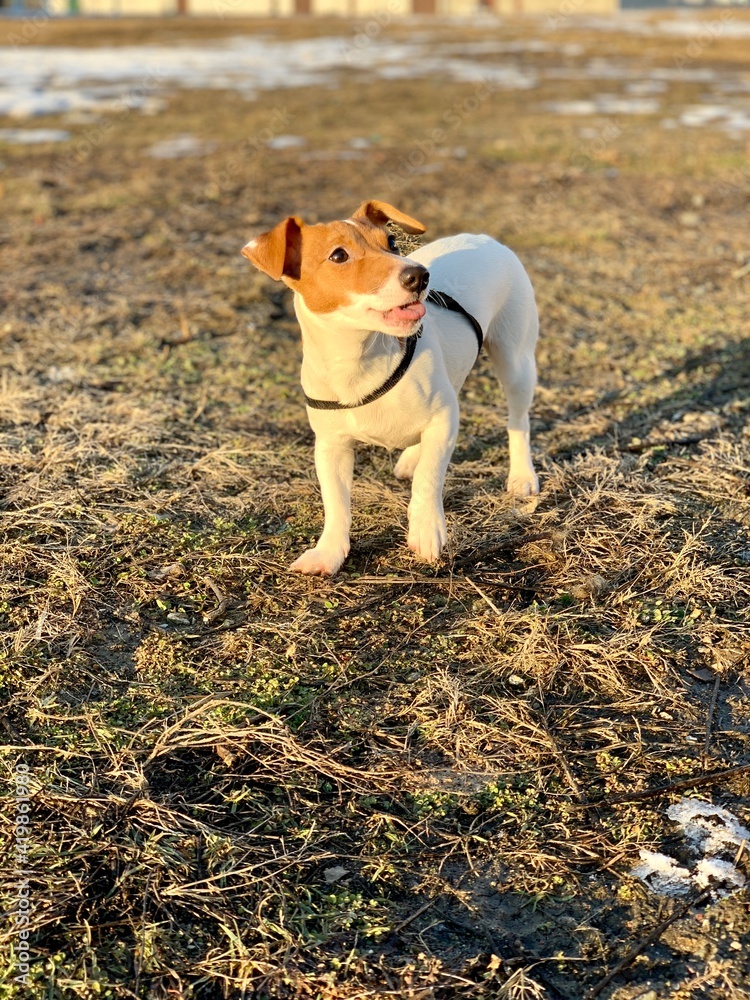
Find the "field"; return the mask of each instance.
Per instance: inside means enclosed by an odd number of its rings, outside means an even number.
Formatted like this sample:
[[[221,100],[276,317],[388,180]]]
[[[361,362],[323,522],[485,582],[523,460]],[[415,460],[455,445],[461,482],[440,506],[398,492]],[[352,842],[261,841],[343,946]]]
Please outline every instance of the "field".
[[[13,772],[30,775],[30,972],[20,983],[17,930],[4,925],[0,997],[90,998],[488,998],[570,1000],[746,1000],[750,995],[750,894],[691,883],[684,896],[661,896],[631,872],[646,849],[693,864],[667,809],[686,797],[720,805],[750,825],[750,430],[749,130],[742,123],[750,18],[732,9],[683,20],[578,21],[562,8],[544,21],[488,22],[325,22],[35,22],[19,44],[19,22],[0,23],[4,49],[118,46],[244,36],[284,45],[335,37],[349,61],[301,85],[293,79],[252,91],[152,85],[117,113],[63,110],[0,127],[66,129],[67,140],[29,145],[0,140],[0,545],[0,665],[5,775],[3,904],[17,909],[20,877],[14,865]],[[462,230],[488,232],[517,251],[535,284],[542,325],[532,432],[541,496],[517,503],[504,492],[507,458],[502,395],[483,357],[464,387],[460,436],[445,488],[450,550],[438,566],[420,565],[404,545],[408,489],[391,475],[396,456],[364,447],[357,457],[352,555],[333,580],[299,578],[286,568],[320,533],[322,513],[299,382],[300,346],[290,295],[239,256],[245,241],[292,213],[312,222],[346,217],[367,197],[380,197],[427,223],[431,238]],[[415,45],[414,63],[439,54],[432,69],[377,74],[366,61],[384,44]],[[188,155],[154,159],[153,146],[177,138]],[[750,851],[741,844],[729,859],[750,877]],[[440,68],[439,59],[465,60],[454,73]]]

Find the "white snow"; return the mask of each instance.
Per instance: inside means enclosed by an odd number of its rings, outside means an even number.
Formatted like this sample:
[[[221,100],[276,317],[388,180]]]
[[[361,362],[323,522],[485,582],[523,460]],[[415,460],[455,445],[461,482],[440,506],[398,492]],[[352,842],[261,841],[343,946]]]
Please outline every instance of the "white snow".
[[[215,143],[200,140],[190,134],[182,134],[172,138],[162,140],[156,143],[147,150],[147,156],[158,159],[173,159],[194,156],[206,155],[215,149]]]
[[[668,817],[678,823],[689,842],[708,854],[714,854],[726,848],[736,849],[744,842],[750,842],[750,833],[729,810],[702,800],[684,798],[667,809]]]
[[[660,105],[657,100],[646,98],[623,98],[610,94],[602,94],[591,100],[584,100],[552,102],[546,105],[548,109],[564,115],[582,115],[599,114],[608,115],[653,114],[659,111]]]
[[[725,116],[729,109],[714,105],[691,105],[684,109],[680,116],[680,122],[684,125],[691,127],[701,126],[715,121]]]
[[[713,857],[700,860],[695,869],[695,880],[698,887],[705,888],[713,883],[721,883],[738,888],[742,888],[746,882],[744,875],[731,862]]]
[[[657,33],[687,37],[691,40],[696,40],[710,44],[710,40],[714,38],[750,38],[750,22],[732,17],[731,11],[717,12],[710,18],[699,18],[687,16],[659,21],[653,25],[653,34]]]
[[[632,81],[625,84],[625,91],[630,94],[641,96],[651,94],[660,94],[667,91],[667,84],[665,80],[659,79],[642,79]]]
[[[427,76],[436,73],[449,78],[507,88],[526,88],[536,85],[536,75],[511,63],[477,64],[468,52],[465,58],[438,56],[426,39],[406,42],[373,41],[357,49],[348,38],[332,37],[285,41],[264,37],[244,37],[196,44],[146,45],[93,48],[51,47],[0,47],[0,114],[21,118],[83,109],[108,110],[118,103],[126,108],[140,107],[149,96],[169,88],[234,89],[251,98],[257,91],[307,86],[336,81],[339,71],[360,71],[386,78]]]
[[[655,892],[659,895],[673,897],[687,895],[692,887],[690,871],[686,868],[679,866],[675,860],[667,855],[642,849],[638,852],[642,860],[642,864],[635,867],[630,873],[646,883]]]
[[[690,868],[682,866],[672,857],[666,854],[644,850],[640,850],[641,863],[630,872],[650,887],[656,894],[669,897],[680,897],[693,891],[700,891],[710,887],[715,897],[722,898],[744,886],[747,880],[732,861],[741,845],[750,841],[750,831],[726,808],[699,799],[684,798],[667,809],[667,816],[676,823],[683,838],[682,854],[693,858]]]
[[[750,38],[750,21],[733,18],[731,11],[717,11],[712,12],[714,16],[706,18],[700,17],[689,11],[673,11],[668,18],[653,17],[653,11],[628,11],[612,17],[581,17],[576,20],[577,26],[608,32],[622,31],[653,36],[661,34],[685,37],[691,41],[709,44],[711,39],[724,37],[743,38]]]
[[[282,150],[286,149],[299,148],[306,144],[305,138],[301,136],[289,134],[285,134],[271,137],[266,144],[269,148]]]
[[[707,124],[711,124],[731,133],[739,133],[750,129],[750,114],[747,110],[724,105],[708,105],[689,106],[680,114],[680,123],[688,127],[700,127]]]
[[[3,128],[0,132],[0,142],[15,144],[31,144],[67,141],[70,137],[70,133],[64,130],[43,128],[35,129],[25,129]]]
[[[743,99],[750,89],[745,68],[716,70],[686,56],[685,66],[647,66],[637,60],[586,58],[580,46],[554,44],[554,28],[548,38],[509,40],[490,38],[469,43],[446,43],[426,31],[413,34],[407,40],[373,39],[360,34],[285,41],[270,35],[208,41],[92,48],[40,46],[0,47],[0,115],[22,120],[55,113],[69,116],[62,124],[82,124],[90,114],[93,119],[122,118],[132,112],[157,115],[166,105],[164,97],[177,88],[235,90],[251,101],[259,91],[319,85],[334,87],[355,78],[408,79],[433,76],[477,85],[475,99],[483,100],[494,90],[529,90],[544,81],[561,81],[560,99],[544,107],[560,114],[624,116],[654,114],[668,104],[672,84],[703,83],[712,90],[695,105],[669,107],[670,121],[676,128],[719,128],[739,137],[750,129],[750,113]],[[703,39],[750,36],[750,21],[735,21],[722,10],[710,21],[691,16],[660,19],[631,13],[611,18],[583,18],[575,23],[597,30],[660,33]],[[602,86],[623,93],[598,93],[582,100],[566,100],[564,81],[603,81]],[[559,53],[561,60],[582,57],[580,64],[535,67],[519,58],[525,53]],[[483,22],[476,18],[466,21],[475,25]]]

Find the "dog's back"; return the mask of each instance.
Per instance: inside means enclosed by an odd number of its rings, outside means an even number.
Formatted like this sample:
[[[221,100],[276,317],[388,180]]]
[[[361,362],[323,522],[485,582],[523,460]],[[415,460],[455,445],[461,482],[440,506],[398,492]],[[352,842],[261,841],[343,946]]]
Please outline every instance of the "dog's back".
[[[461,234],[435,241],[416,250],[408,256],[430,270],[430,288],[450,295],[475,317],[484,332],[486,346],[493,359],[498,350],[507,358],[533,354],[538,332],[538,315],[531,283],[520,261],[510,249],[487,235]],[[471,345],[474,341],[465,321],[460,315],[432,306],[429,311],[435,320],[451,382],[459,389],[472,365],[466,365],[467,354],[462,340]]]

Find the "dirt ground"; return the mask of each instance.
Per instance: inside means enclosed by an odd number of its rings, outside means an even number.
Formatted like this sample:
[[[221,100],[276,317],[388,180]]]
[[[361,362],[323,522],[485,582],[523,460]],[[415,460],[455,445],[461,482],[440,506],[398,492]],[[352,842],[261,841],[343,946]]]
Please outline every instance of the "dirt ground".
[[[348,70],[327,83],[259,92],[252,102],[234,91],[166,90],[161,112],[127,114],[98,141],[85,141],[86,125],[55,114],[31,124],[72,130],[67,144],[0,145],[0,482],[0,653],[4,769],[27,765],[31,778],[31,969],[27,986],[17,983],[17,938],[5,925],[0,997],[91,998],[550,998],[554,1000],[738,1000],[750,997],[748,890],[665,899],[631,874],[643,849],[687,857],[667,807],[685,795],[723,806],[750,825],[750,642],[747,629],[750,553],[749,134],[679,124],[681,110],[701,103],[708,84],[680,67],[712,69],[747,87],[747,38],[635,33],[563,21],[389,24],[383,39],[430,32],[436,43],[519,42],[501,58],[474,49],[477,65],[503,59],[540,74],[537,86],[476,97],[478,84],[443,77],[378,79]],[[514,502],[505,493],[504,403],[484,358],[463,389],[461,433],[445,487],[450,549],[438,567],[420,565],[405,546],[407,488],[392,477],[395,455],[363,447],[357,458],[352,555],[334,580],[296,578],[286,568],[319,534],[322,514],[299,383],[300,344],[288,292],[250,268],[238,253],[248,238],[294,212],[309,221],[346,217],[366,197],[381,197],[426,222],[431,238],[461,230],[489,232],[519,253],[535,285],[542,322],[532,436],[542,486],[538,501]],[[88,46],[260,33],[267,37],[352,36],[363,27],[342,21],[232,23],[185,21],[44,23],[32,43]],[[626,86],[579,72],[597,59],[667,80],[659,112],[580,115],[552,110],[554,101],[582,101]],[[208,144],[201,155],[157,161],[146,154],[155,142],[188,134]],[[18,875],[10,862],[3,872],[3,904],[16,908]],[[427,144],[451,107],[461,112],[442,142]],[[5,851],[13,851],[11,804],[2,819]],[[294,148],[266,142],[281,133],[297,137]],[[732,859],[750,877],[747,848]],[[6,44],[17,23],[0,23]]]

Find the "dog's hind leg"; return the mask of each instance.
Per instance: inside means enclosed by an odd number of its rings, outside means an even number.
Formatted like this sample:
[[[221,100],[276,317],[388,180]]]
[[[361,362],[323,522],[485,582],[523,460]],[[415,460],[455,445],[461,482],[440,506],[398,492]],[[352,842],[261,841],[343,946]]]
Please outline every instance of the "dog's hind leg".
[[[533,398],[536,382],[536,368],[533,351],[519,351],[518,347],[511,351],[502,336],[489,336],[486,341],[488,353],[505,393],[508,409],[509,471],[507,483],[507,491],[518,496],[526,496],[539,493],[539,486],[531,456],[529,411]]]
[[[420,453],[421,443],[406,448],[402,453],[398,460],[394,469],[394,476],[398,479],[407,480],[411,480],[420,457]]]

